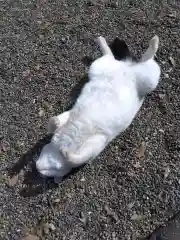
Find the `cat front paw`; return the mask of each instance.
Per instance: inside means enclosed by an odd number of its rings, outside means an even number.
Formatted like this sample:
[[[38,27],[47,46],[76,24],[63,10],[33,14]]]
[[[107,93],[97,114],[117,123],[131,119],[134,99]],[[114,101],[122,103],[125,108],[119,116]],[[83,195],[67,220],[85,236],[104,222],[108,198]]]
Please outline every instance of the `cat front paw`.
[[[51,117],[49,121],[48,125],[47,129],[48,127],[48,134],[51,134],[55,132],[60,125],[60,121],[59,121],[58,117],[54,116],[55,117]]]

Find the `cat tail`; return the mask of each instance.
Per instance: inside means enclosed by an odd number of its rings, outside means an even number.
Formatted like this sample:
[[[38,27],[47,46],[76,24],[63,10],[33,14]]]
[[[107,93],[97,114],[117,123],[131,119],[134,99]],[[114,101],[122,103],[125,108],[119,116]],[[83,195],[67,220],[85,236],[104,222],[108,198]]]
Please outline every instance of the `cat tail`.
[[[155,59],[154,58],[159,46],[159,37],[156,35],[150,40],[148,49],[146,51],[142,56],[140,61],[143,62],[147,61],[151,59]]]

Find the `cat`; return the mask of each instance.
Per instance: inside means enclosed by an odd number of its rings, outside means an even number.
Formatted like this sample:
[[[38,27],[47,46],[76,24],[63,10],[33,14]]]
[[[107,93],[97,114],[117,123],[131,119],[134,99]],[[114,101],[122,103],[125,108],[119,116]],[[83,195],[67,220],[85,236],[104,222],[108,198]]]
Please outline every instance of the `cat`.
[[[154,90],[158,84],[161,72],[160,68],[154,58],[159,46],[159,40],[158,36],[154,36],[149,43],[149,47],[138,62],[134,61],[130,56],[120,61],[116,59],[106,41],[102,36],[96,38],[96,42],[99,46],[103,56],[95,60],[91,65],[88,72],[89,82],[85,84],[83,89],[72,109],[50,119],[48,126],[48,132],[53,134],[51,142],[44,146],[36,163],[37,170],[45,177],[54,177],[55,181],[68,174],[72,169],[88,163],[97,157],[114,138],[127,129],[141,107],[146,95]]]

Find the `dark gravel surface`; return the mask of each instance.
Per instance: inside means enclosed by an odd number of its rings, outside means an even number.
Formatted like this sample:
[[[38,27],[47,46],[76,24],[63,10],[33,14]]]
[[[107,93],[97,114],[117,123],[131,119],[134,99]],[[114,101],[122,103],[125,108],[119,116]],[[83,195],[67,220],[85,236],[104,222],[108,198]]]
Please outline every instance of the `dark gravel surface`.
[[[145,238],[157,227],[163,224],[179,210],[180,202],[180,135],[180,78],[179,62],[180,58],[180,5],[178,1],[145,1],[121,1],[53,0],[25,1],[11,0],[0,1],[0,7],[0,144],[0,239],[18,240],[27,234],[35,235],[41,239],[83,240],[108,239],[136,240]],[[45,183],[37,175],[34,168],[34,161],[45,139],[48,118],[67,109],[73,102],[76,95],[77,84],[82,83],[88,68],[85,63],[90,59],[95,59],[100,53],[92,40],[100,34],[110,40],[117,36],[127,41],[132,51],[137,55],[145,49],[150,38],[156,33],[160,38],[160,47],[157,58],[162,68],[161,82],[156,91],[147,98],[140,112],[130,128],[108,147],[94,163],[85,167],[67,178],[58,186],[50,180]]]
[[[180,213],[176,214],[168,221],[166,225],[155,230],[152,234],[148,240],[179,240],[180,238]]]

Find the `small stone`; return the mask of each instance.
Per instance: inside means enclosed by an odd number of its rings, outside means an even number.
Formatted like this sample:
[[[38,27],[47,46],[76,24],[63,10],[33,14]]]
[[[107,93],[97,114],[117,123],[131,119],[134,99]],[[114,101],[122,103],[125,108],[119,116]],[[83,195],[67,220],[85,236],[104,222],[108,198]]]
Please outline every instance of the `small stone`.
[[[44,109],[48,110],[52,109],[52,106],[46,101],[45,100],[42,104]]]
[[[52,202],[57,203],[61,202],[60,201],[60,199],[56,199]]]
[[[166,71],[169,73],[171,73],[173,69],[171,68]]]
[[[164,176],[165,180],[169,175],[170,171],[170,168],[168,167],[165,168]]]
[[[127,205],[128,209],[132,209],[135,204],[135,202],[132,202]]]
[[[137,157],[141,159],[145,157],[146,145],[147,144],[143,141],[140,146],[137,153]]]
[[[43,227],[44,232],[45,234],[49,234],[50,229],[51,231],[55,231],[56,229],[54,225],[55,224],[49,223],[45,223]]]
[[[10,180],[9,178],[8,185],[10,187],[12,187],[17,184],[18,180],[18,175],[13,176]]]
[[[41,25],[43,23],[41,22],[43,21],[39,20],[38,19],[37,24]]]
[[[87,215],[85,215],[82,211],[80,214],[80,218],[79,218],[81,222],[85,225],[87,225],[87,221],[88,221]]]
[[[5,143],[1,142],[3,143],[0,143],[0,154],[2,152],[6,152],[7,151],[7,147]]]
[[[45,38],[44,37],[41,33],[39,36],[39,37],[41,40]]]
[[[163,129],[159,129],[159,132],[164,133],[165,131]]]
[[[170,63],[174,66],[175,66],[175,61],[173,57],[171,55],[169,58]]]
[[[136,221],[140,221],[144,219],[146,217],[142,215],[133,214],[131,217],[131,220]]]
[[[169,74],[165,73],[164,76],[165,78],[169,78]]]
[[[85,180],[85,178],[83,177],[79,180],[82,182],[86,181]]]
[[[34,66],[34,69],[38,71],[39,69],[40,71],[40,64],[38,64]]]
[[[24,143],[19,141],[17,141],[16,144],[16,148],[17,150],[21,150],[24,146]]]
[[[115,221],[116,222],[120,221],[119,220],[117,215],[112,211],[110,209],[107,205],[105,205],[105,209],[107,213],[108,216],[112,217]]]
[[[26,77],[29,76],[30,72],[29,68],[28,70],[23,71],[22,75],[24,76],[22,77]]]
[[[166,98],[165,97],[165,94],[159,94],[159,98],[162,99]]]
[[[175,11],[170,14],[167,15],[172,18],[176,18],[177,14]]]
[[[62,43],[66,43],[66,38],[64,37],[62,37],[61,40]]]
[[[149,152],[149,156],[151,156],[152,158],[153,154],[150,150]]]
[[[39,117],[43,117],[45,114],[45,113],[44,109],[40,109],[39,114],[38,112]]]
[[[57,228],[53,225],[55,224],[50,223],[49,226],[50,230],[55,231],[56,229]]]
[[[134,165],[135,168],[140,168],[141,166],[139,162],[136,162]]]
[[[33,99],[32,102],[33,104],[37,103],[37,99]]]

